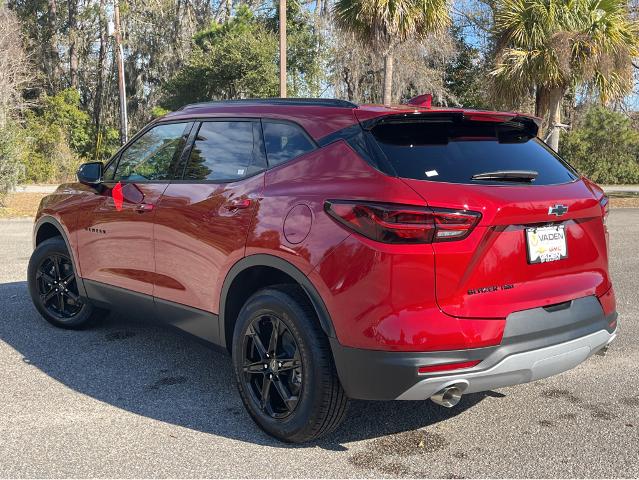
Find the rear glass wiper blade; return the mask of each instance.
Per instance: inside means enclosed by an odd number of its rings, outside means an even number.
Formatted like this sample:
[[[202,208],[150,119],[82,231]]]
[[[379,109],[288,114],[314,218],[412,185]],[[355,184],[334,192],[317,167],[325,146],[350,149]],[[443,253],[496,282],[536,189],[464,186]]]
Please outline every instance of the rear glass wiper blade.
[[[538,176],[538,172],[527,170],[500,170],[496,171],[479,173],[472,176],[472,180],[487,180],[502,181],[525,182],[531,182]]]

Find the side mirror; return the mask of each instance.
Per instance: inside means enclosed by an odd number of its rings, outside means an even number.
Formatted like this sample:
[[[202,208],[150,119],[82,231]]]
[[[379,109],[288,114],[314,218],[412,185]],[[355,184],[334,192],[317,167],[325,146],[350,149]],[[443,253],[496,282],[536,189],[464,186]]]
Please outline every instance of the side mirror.
[[[103,166],[102,162],[89,162],[81,165],[77,172],[77,177],[79,182],[86,185],[94,186],[100,184],[102,181],[103,170]]]

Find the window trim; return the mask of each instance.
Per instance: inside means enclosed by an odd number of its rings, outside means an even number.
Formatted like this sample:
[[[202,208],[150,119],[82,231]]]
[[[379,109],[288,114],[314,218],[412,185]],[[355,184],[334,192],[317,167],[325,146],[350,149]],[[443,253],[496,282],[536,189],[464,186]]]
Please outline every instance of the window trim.
[[[193,128],[192,128],[178,164],[178,169],[182,169],[179,175],[170,183],[187,184],[227,184],[239,182],[250,178],[262,173],[268,169],[265,149],[261,126],[260,117],[203,117],[201,118],[193,118]],[[264,166],[251,173],[239,178],[226,180],[222,179],[215,180],[203,179],[205,180],[187,179],[184,178],[190,160],[191,154],[197,134],[203,123],[211,123],[214,122],[236,122],[251,123],[253,128],[253,157],[247,168],[255,164],[256,159],[260,157],[263,161]],[[256,151],[255,136],[255,130],[256,126],[259,130],[258,140],[260,141],[259,150]]]
[[[170,179],[160,180],[119,180],[113,179],[105,180],[101,183],[110,184],[114,184],[118,183],[125,184],[131,183],[142,184],[160,184],[169,183],[176,180],[178,172],[177,167],[190,135],[196,122],[191,119],[175,119],[177,120],[161,121],[152,122],[142,129],[116,152],[113,156],[103,167],[105,171],[112,163],[115,163],[114,177],[117,171],[122,154],[141,137],[154,128],[165,125],[176,124],[184,124],[185,126],[181,135],[180,142],[173,157],[169,166]]]
[[[260,123],[262,134],[262,140],[268,168],[275,168],[288,163],[302,156],[310,153],[322,147],[308,134],[308,133],[301,125],[296,122],[277,118],[275,119],[268,117],[260,117]],[[271,165],[268,159],[268,152],[266,149],[266,144],[264,128],[264,123],[270,123],[287,124],[298,128],[313,147],[312,149],[301,154],[290,158],[276,165]]]
[[[135,141],[152,128],[163,124],[185,123],[190,126],[187,138],[183,145],[178,159],[173,158],[172,165],[175,164],[175,171],[171,180],[146,181],[132,182],[126,180],[121,183],[158,183],[199,184],[203,183],[214,184],[226,184],[240,182],[262,173],[282,166],[303,156],[311,153],[323,147],[306,130],[301,124],[292,120],[262,116],[194,116],[189,118],[152,122],[146,126],[117,151],[105,165],[105,170],[112,162],[119,162],[122,153]],[[184,179],[184,175],[195,139],[201,123],[216,121],[244,121],[255,122],[259,125],[260,155],[265,167],[241,178],[229,180],[200,180]],[[290,124],[300,129],[314,147],[313,149],[276,165],[269,165],[264,136],[263,121],[274,123]],[[102,183],[117,183],[113,179]]]

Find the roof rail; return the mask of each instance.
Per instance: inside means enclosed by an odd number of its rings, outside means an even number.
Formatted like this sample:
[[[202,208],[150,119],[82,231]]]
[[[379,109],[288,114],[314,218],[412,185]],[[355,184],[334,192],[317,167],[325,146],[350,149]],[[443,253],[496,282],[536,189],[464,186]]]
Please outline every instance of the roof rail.
[[[185,105],[177,110],[183,110],[193,108],[203,108],[213,106],[236,105],[276,105],[299,106],[321,106],[330,107],[353,108],[358,108],[358,105],[349,101],[337,99],[311,98],[262,98],[258,99],[242,99],[202,102]]]

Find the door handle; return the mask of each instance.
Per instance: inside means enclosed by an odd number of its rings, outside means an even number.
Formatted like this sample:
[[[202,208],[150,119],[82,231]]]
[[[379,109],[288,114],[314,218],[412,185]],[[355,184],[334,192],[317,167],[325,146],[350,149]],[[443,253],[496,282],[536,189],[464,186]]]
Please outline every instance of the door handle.
[[[154,205],[153,204],[141,203],[142,204],[138,204],[135,208],[136,212],[141,213],[149,212],[153,210],[154,209]]]
[[[230,202],[229,201],[226,205],[225,203],[225,208],[229,211],[235,211],[241,209],[246,209],[250,207],[251,205],[251,200],[249,199],[244,199],[242,200],[238,200]]]

